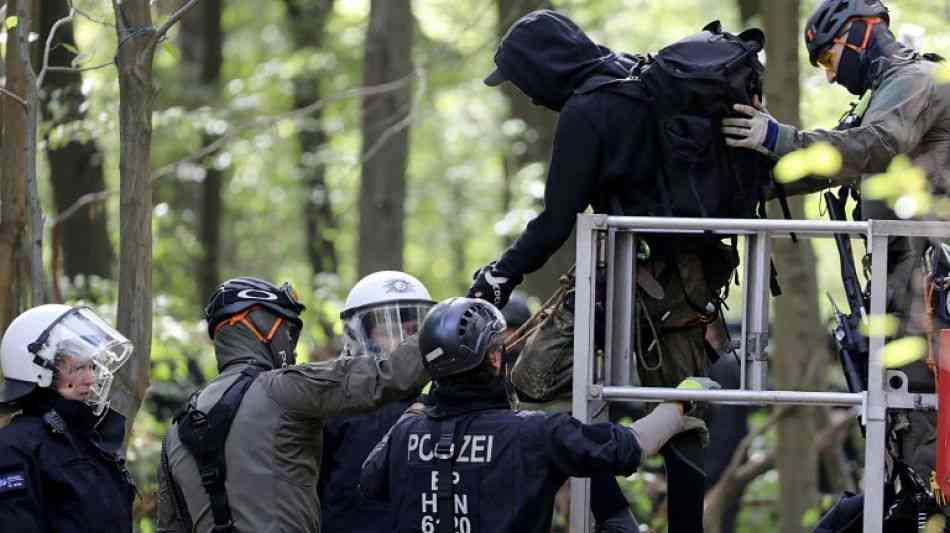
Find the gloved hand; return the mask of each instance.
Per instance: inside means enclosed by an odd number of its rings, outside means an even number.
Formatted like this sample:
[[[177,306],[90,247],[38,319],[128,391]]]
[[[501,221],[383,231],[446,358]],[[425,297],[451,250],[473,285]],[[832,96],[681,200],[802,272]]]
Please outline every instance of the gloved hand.
[[[755,150],[766,155],[772,155],[775,149],[779,132],[779,124],[761,104],[756,107],[740,104],[736,104],[732,107],[742,116],[723,118],[721,131],[726,135],[725,140],[727,146],[751,149]]]
[[[722,388],[719,383],[707,377],[689,377],[678,383],[677,389],[686,390],[718,390]],[[681,402],[683,407],[683,412],[685,416],[691,416],[696,410],[696,406],[697,402]]]
[[[493,303],[499,310],[507,303],[513,290],[523,279],[522,274],[514,275],[498,271],[494,261],[474,272],[473,282],[468,292],[467,296],[471,298],[481,298]]]

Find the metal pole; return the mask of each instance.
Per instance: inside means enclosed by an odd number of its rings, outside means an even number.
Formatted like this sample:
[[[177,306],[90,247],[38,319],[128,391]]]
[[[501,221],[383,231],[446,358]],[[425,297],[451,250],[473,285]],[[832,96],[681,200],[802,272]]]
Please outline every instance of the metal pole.
[[[596,260],[595,217],[578,215],[576,230],[577,238],[575,280],[575,312],[572,405],[573,416],[583,423],[591,423],[589,387],[592,383],[592,374],[594,351],[594,279]],[[570,529],[571,533],[591,533],[590,506],[590,478],[571,478],[570,483],[571,502]]]
[[[866,445],[865,458],[863,531],[867,533],[879,533],[883,531],[883,516],[885,469],[886,407],[884,392],[884,371],[881,358],[885,339],[880,332],[872,332],[869,341],[869,349],[867,403],[864,415],[866,427]],[[883,316],[885,312],[887,265],[887,236],[874,233],[874,220],[868,232],[872,255],[871,282],[871,317]]]
[[[706,401],[718,403],[751,404],[837,405],[842,406],[859,406],[864,403],[865,393],[817,392],[807,391],[723,390],[704,391],[700,390],[684,390],[660,387],[645,387],[593,386],[592,395],[610,401]]]
[[[766,382],[768,365],[767,354],[765,349],[768,342],[769,312],[769,295],[771,276],[771,242],[768,233],[763,231],[745,237],[746,249],[744,269],[743,313],[742,350],[745,367],[744,381],[740,384],[751,390],[762,390],[766,388]]]
[[[608,234],[607,294],[617,296],[606,300],[606,340],[605,355],[607,371],[606,385],[631,385],[632,371],[636,369],[636,363],[631,354],[631,336],[633,316],[632,310],[635,305],[635,268],[634,251],[635,235],[629,232],[621,232],[611,229]]]
[[[755,219],[680,218],[676,217],[618,217],[612,216],[607,218],[607,226],[650,233],[676,233],[681,232],[692,233],[711,232],[724,234],[769,233],[794,233],[802,235],[824,235],[836,233],[862,234],[868,232],[868,222],[813,221],[805,220]],[[934,226],[934,231],[950,231],[950,223],[937,223],[943,226]]]

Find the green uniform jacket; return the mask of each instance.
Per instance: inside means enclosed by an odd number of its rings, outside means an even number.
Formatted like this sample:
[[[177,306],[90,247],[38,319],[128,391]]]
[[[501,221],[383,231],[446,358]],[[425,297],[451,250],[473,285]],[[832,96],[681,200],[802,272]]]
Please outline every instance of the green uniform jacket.
[[[317,490],[322,452],[322,433],[325,419],[330,416],[366,413],[383,404],[403,398],[409,391],[421,387],[428,379],[422,368],[417,338],[412,336],[387,357],[340,357],[332,361],[297,365],[261,373],[248,389],[236,414],[226,442],[227,494],[236,531],[244,533],[320,532],[320,507]],[[207,412],[248,364],[271,367],[267,349],[242,328],[226,328],[215,337],[215,348],[221,373],[202,390],[198,398],[198,408]],[[171,425],[166,442],[170,471],[182,492],[190,514],[196,525],[192,531],[204,533],[213,531],[213,521],[207,495],[201,486],[196,464],[179,440],[176,425]],[[159,467],[158,528],[159,532],[180,532],[167,476]]]
[[[881,73],[872,85],[873,93],[860,126],[842,131],[832,131],[820,129],[805,131],[786,125],[781,125],[775,152],[780,156],[822,141],[832,144],[842,155],[843,164],[836,184],[867,174],[883,173],[897,154],[907,154],[915,164],[926,172],[931,183],[943,192],[950,190],[950,84],[939,84],[934,74],[939,64],[919,59],[890,57],[882,60]]]

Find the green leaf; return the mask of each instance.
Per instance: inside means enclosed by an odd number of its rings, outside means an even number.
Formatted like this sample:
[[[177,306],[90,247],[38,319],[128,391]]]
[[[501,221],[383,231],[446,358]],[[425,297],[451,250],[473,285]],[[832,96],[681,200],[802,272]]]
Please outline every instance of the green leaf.
[[[178,59],[178,53],[175,47],[170,40],[165,40],[162,45],[162,49],[168,53],[172,58]]]
[[[62,41],[61,46],[71,53],[75,55],[78,55],[79,53],[78,49],[73,45],[69,43],[63,42]]]
[[[922,337],[904,337],[888,343],[883,349],[882,354],[882,363],[885,368],[900,368],[923,358],[927,354],[928,342]]]
[[[892,315],[869,315],[867,323],[861,323],[860,330],[862,334],[869,337],[877,335],[884,336],[893,336],[897,332],[899,324],[899,320]]]
[[[803,149],[792,152],[781,158],[774,168],[775,180],[783,184],[793,182],[812,174],[827,176],[833,176],[840,171],[842,159],[838,150],[828,143],[820,142]]]

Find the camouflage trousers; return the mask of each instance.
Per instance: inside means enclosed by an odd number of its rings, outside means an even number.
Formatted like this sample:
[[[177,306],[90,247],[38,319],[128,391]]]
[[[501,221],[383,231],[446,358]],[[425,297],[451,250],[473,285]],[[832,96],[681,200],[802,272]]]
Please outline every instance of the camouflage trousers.
[[[709,279],[709,273],[697,254],[683,253],[675,258],[676,268],[671,268],[666,260],[651,260],[637,265],[658,283],[660,290],[637,290],[637,313],[638,329],[634,349],[637,359],[637,377],[641,386],[660,387],[675,386],[686,377],[704,375],[709,362],[704,342],[705,325],[715,314],[713,302],[732,271],[728,261],[724,266],[728,273],[720,273],[716,279]],[[520,393],[542,402],[570,397],[572,376],[574,317],[571,292],[567,298],[555,307],[551,314],[536,332],[529,337],[521,354],[512,371],[512,382]]]

